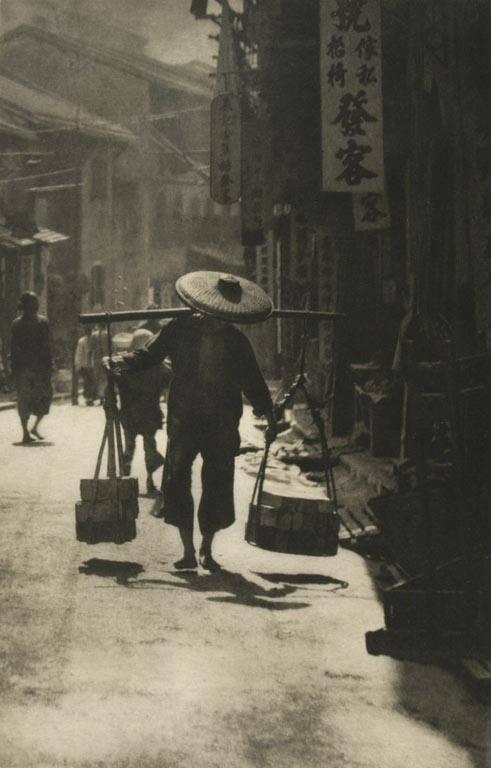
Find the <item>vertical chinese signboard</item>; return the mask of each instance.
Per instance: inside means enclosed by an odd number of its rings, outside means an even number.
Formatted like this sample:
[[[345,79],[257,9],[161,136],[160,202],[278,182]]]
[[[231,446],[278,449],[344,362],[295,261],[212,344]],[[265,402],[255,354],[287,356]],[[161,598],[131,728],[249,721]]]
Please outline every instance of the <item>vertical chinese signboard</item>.
[[[330,192],[384,192],[382,95],[381,88],[381,70],[380,0],[320,0],[321,40],[320,45],[323,172],[323,189]]]
[[[318,306],[320,310],[336,312],[338,308],[337,284],[338,274],[337,256],[329,232],[329,226],[318,227],[317,235],[318,249]],[[319,358],[322,362],[326,376],[326,393],[333,395],[335,372],[335,322],[325,321],[319,324]],[[328,407],[332,408],[332,399]]]
[[[273,233],[270,231],[265,234],[264,243],[257,249],[256,274],[256,281],[270,297],[274,300],[275,294],[275,250]]]
[[[267,148],[268,124],[250,107],[242,120],[241,135],[242,142],[241,197],[242,243],[248,246],[256,246],[264,243],[268,204],[266,173],[267,169],[266,165],[268,156]]]
[[[241,126],[238,65],[228,2],[223,3],[218,61],[214,95],[211,105],[210,178],[210,195],[215,202],[226,205],[236,202],[240,199],[240,158]]]

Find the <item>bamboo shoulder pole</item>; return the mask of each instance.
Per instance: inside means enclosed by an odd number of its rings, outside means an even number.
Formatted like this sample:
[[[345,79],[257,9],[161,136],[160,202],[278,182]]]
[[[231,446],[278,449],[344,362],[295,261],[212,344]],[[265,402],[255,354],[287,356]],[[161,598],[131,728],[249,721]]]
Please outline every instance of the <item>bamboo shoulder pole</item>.
[[[79,315],[79,321],[84,324],[126,322],[139,320],[158,319],[167,319],[179,317],[191,314],[192,310],[184,307],[177,307],[175,308],[149,310],[134,310],[111,312],[87,313]],[[330,320],[337,320],[346,318],[346,314],[330,312],[285,309],[273,309],[272,313],[269,317],[299,320],[321,321]]]

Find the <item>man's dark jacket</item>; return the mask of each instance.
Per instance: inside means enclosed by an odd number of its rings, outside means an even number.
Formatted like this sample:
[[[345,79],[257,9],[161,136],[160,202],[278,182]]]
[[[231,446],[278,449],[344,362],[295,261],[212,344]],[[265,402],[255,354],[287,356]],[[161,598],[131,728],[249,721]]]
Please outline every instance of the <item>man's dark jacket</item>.
[[[209,333],[209,319],[193,315],[171,321],[145,348],[122,356],[121,370],[140,371],[158,364],[167,357],[171,359],[173,375],[168,398],[168,418],[188,416],[192,412],[198,414],[204,411],[227,417],[238,424],[242,413],[242,393],[248,399],[257,414],[266,414],[272,410],[271,397],[248,339],[233,325],[226,323],[215,333]]]

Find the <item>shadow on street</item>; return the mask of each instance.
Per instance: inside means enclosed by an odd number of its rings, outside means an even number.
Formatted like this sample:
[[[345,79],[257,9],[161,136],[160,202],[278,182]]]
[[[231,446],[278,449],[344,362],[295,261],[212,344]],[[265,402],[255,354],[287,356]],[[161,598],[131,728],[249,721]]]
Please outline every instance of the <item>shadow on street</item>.
[[[349,583],[332,577],[319,574],[298,574],[276,573],[262,573],[256,572],[257,575],[264,579],[273,583],[278,583],[293,584],[307,586],[311,584],[326,585],[331,585],[334,587],[328,591],[336,591],[340,589],[345,589],[349,587]]]
[[[54,446],[55,444],[49,441],[27,442],[27,443],[20,441],[12,443],[13,446],[27,448],[50,447]]]
[[[296,609],[309,607],[310,603],[285,601],[280,599],[296,593],[296,588],[291,586],[284,586],[280,588],[266,589],[255,582],[249,580],[239,573],[230,572],[225,569],[202,576],[195,573],[177,573],[176,576],[182,579],[184,583],[174,586],[204,592],[225,592],[230,594],[223,596],[213,596],[208,598],[209,601],[214,602],[264,608],[271,610],[279,610]]]
[[[118,585],[133,589],[169,588],[184,589],[206,593],[228,593],[222,597],[215,595],[207,598],[209,601],[264,608],[270,610],[289,610],[309,607],[311,603],[286,601],[282,599],[296,592],[298,588],[288,585],[267,589],[239,574],[222,569],[216,573],[204,574],[193,572],[176,572],[172,574],[182,582],[153,578],[134,579],[145,570],[142,565],[134,562],[105,560],[93,558],[79,566],[79,573],[114,579]]]
[[[93,558],[86,561],[79,568],[79,573],[87,575],[114,578],[119,585],[128,586],[129,579],[136,578],[140,573],[144,572],[144,568],[141,564],[129,561],[116,561]]]

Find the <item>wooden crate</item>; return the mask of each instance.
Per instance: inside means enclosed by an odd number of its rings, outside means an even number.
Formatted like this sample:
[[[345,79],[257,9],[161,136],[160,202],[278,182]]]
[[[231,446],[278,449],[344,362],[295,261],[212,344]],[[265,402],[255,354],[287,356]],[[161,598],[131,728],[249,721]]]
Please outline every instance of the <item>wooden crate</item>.
[[[463,632],[467,630],[469,615],[465,591],[441,590],[432,592],[421,590],[388,590],[383,597],[385,620],[386,628],[394,630],[414,630],[427,629],[433,625],[438,628],[447,631]]]
[[[460,633],[464,634],[470,631],[483,637],[491,631],[491,593],[485,575],[488,569],[487,559],[483,558],[479,572],[478,584],[473,590],[462,589],[465,582],[465,573],[462,559],[457,559],[441,565],[436,570],[437,587],[432,589],[427,576],[423,575],[398,583],[384,592],[383,599],[386,626],[388,630],[401,631],[423,631],[435,629],[439,632]]]
[[[319,499],[297,498],[277,495],[263,491],[261,505],[250,504],[249,517],[246,529],[246,541],[265,550],[294,554],[317,556],[332,556],[337,554],[339,535],[340,520],[334,509],[334,503],[328,499]]]
[[[112,479],[108,478],[93,480],[95,479],[82,479],[80,482],[80,492],[82,501],[92,502],[95,498],[99,501],[115,499],[117,498],[124,501],[132,499],[137,500],[139,491],[138,481],[136,478],[126,477]]]
[[[116,478],[112,479],[81,480],[80,486],[81,492],[81,500],[75,504],[76,530],[77,540],[90,544],[106,542],[122,543],[133,540],[136,536],[136,520],[139,511],[138,502],[138,481],[133,478]]]
[[[105,499],[94,502],[86,501],[80,501],[76,503],[76,520],[79,522],[85,522],[89,521],[98,522],[104,522],[114,520],[135,519],[138,515],[138,503],[137,499],[118,500],[114,499]]]
[[[135,517],[119,520],[95,521],[91,520],[83,521],[76,520],[76,537],[78,541],[92,545],[102,543],[110,543],[121,544],[135,540],[137,534]]]

